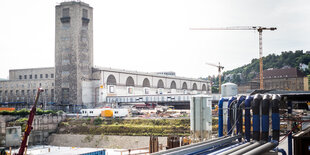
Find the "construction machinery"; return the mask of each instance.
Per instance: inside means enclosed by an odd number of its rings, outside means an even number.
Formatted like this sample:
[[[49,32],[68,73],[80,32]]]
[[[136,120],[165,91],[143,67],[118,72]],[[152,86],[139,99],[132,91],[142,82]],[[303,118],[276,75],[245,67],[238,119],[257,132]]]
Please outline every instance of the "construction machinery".
[[[259,50],[260,68],[260,89],[264,89],[263,80],[263,62],[262,57],[263,57],[262,40],[262,32],[265,30],[269,30],[273,31],[278,29],[275,27],[268,27],[270,28],[259,26],[234,26],[236,27],[231,27],[213,28],[190,28],[190,30],[257,30],[259,33]]]
[[[219,84],[219,93],[221,93],[221,72],[224,68],[224,66],[221,66],[219,61],[219,64],[217,65],[210,63],[207,62],[206,64],[212,66],[219,68],[218,69]]]
[[[30,133],[32,129],[32,125],[36,111],[36,106],[41,92],[43,92],[43,89],[42,88],[38,88],[35,100],[35,102],[29,114],[29,115],[26,128],[25,131],[22,141],[19,151],[17,155],[22,155],[27,153],[24,152],[26,152],[28,140]]]

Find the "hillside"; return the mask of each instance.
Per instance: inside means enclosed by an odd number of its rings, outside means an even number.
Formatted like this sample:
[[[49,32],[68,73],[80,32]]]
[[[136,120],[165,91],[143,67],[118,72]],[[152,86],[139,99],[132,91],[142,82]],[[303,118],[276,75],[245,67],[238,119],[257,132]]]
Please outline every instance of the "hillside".
[[[310,73],[310,53],[303,52],[302,50],[298,50],[294,52],[290,51],[287,51],[283,52],[279,55],[273,54],[271,54],[265,57],[263,57],[263,64],[264,62],[263,69],[265,70],[271,68],[275,68],[279,69],[285,67],[295,67],[302,71],[305,75],[309,75]],[[232,82],[237,84],[244,83],[245,83],[252,80],[253,78],[259,74],[259,59],[252,59],[251,63],[245,65],[232,70],[226,71],[224,72],[222,77],[222,81],[227,82]],[[215,92],[217,91],[218,81],[218,77],[209,77],[213,83],[214,86],[213,91]],[[300,68],[300,64],[304,64],[304,67],[309,67],[305,69]]]

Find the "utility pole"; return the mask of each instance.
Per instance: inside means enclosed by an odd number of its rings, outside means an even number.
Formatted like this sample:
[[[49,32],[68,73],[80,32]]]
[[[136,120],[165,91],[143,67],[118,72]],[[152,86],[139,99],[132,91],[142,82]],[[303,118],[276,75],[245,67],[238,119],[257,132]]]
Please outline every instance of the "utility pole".
[[[273,31],[278,29],[275,27],[270,27],[270,28],[258,26],[235,26],[237,27],[232,27],[214,28],[190,28],[190,30],[257,30],[259,33],[259,51],[260,67],[260,71],[259,75],[260,79],[260,88],[261,90],[264,89],[263,76],[263,62],[262,58],[263,56],[262,39],[262,34],[263,30],[269,30]]]

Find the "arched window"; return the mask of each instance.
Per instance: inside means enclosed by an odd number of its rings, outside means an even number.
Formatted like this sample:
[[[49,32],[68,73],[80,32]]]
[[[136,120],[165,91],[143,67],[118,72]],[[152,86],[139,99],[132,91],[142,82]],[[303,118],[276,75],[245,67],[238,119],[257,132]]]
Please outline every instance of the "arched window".
[[[206,85],[204,83],[202,86],[202,91],[206,91]]]
[[[195,82],[193,85],[193,90],[197,90],[197,84]]]
[[[143,81],[143,87],[150,87],[150,83],[148,79],[149,78],[145,78]]]
[[[186,82],[183,82],[182,89],[187,89],[187,85]]]
[[[126,81],[126,86],[134,86],[134,81],[132,77],[130,76],[129,76]]]
[[[164,88],[164,84],[162,80],[161,79],[158,81],[157,88]]]
[[[114,76],[115,75],[109,75],[107,79],[107,85],[116,85],[116,80]]]
[[[170,89],[176,89],[176,82],[174,81],[172,81],[170,87]]]

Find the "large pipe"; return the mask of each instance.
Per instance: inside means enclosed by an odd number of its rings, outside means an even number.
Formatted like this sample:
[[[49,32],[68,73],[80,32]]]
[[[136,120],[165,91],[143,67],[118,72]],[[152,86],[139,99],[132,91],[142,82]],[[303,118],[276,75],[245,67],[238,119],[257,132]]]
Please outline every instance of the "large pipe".
[[[283,149],[281,149],[277,147],[277,148],[272,149],[277,152],[281,152],[282,154],[283,155],[287,155],[285,150]]]
[[[253,99],[253,97],[249,96],[248,96],[245,101],[245,139],[248,141],[250,141],[251,127],[251,115],[250,113],[251,103]]]
[[[279,109],[279,105],[280,99],[279,95],[273,95],[272,98],[272,136],[273,138],[271,139],[275,140],[279,142],[279,138],[280,124]]]
[[[265,143],[265,144],[258,147],[244,154],[245,155],[260,155],[274,149],[278,144],[278,142],[276,141],[270,141],[272,142]]]
[[[237,139],[241,137],[241,135],[236,135],[238,136],[234,136],[226,137],[225,136],[215,139],[217,140],[212,140],[212,142],[207,142],[209,141],[197,143],[184,146],[167,150],[165,151],[161,151],[153,154],[155,155],[159,155],[163,154],[167,155],[171,155],[190,154],[196,154],[200,152],[204,152],[209,149],[212,149],[216,147],[225,145],[230,144]]]
[[[287,132],[291,132],[289,133],[288,136],[288,154],[291,155],[292,155],[292,132],[289,131],[291,130],[291,124],[292,126],[291,122],[287,122],[289,123],[287,125],[289,130]],[[288,101],[287,106],[288,104],[288,117],[291,118],[292,112],[292,101]]]
[[[229,155],[237,155],[244,154],[244,153],[249,151],[255,148],[260,146],[262,144],[260,142],[256,142],[246,147],[232,153]]]
[[[244,104],[245,96],[239,96],[238,99],[236,112],[237,116],[236,118],[237,124],[236,122],[237,126],[237,132],[235,133],[240,134],[242,135],[243,131],[242,133],[243,129],[242,131],[243,126],[243,122],[242,118],[243,114],[243,110],[242,109],[244,108]],[[240,137],[239,142],[241,142],[241,138]]]
[[[268,141],[269,131],[269,111],[270,99],[271,99],[270,95],[266,94],[265,96],[264,94],[262,105],[262,135],[261,140],[262,140],[266,142]]]
[[[245,143],[241,142],[243,143],[239,143],[232,145],[229,146],[221,149],[208,154],[209,155],[217,155],[222,152],[224,152],[228,150],[230,150],[236,147],[243,145]]]
[[[246,147],[254,143],[250,142],[248,142],[243,144],[228,150],[223,152],[218,153],[217,155],[226,155],[234,152]]]
[[[231,128],[228,133],[229,135],[235,132],[234,131],[234,130],[236,126],[236,116],[235,118],[236,114],[236,107],[235,109],[237,102],[237,100],[233,100],[235,101],[232,101],[229,107],[229,112],[228,117],[230,120],[230,124]]]
[[[259,141],[260,139],[260,103],[262,99],[262,96],[260,94],[256,94],[254,97],[254,102],[252,107],[253,117],[253,140]]]
[[[228,101],[228,108],[227,106],[228,110],[227,127],[227,133],[229,136],[232,132],[231,127],[231,120],[230,115],[231,111],[230,106],[232,102],[236,99],[235,97],[231,97]]]
[[[218,118],[219,116],[218,123],[218,137],[222,137],[223,135],[223,103],[224,101],[228,101],[228,99],[226,98],[222,98],[219,100],[218,107]]]

